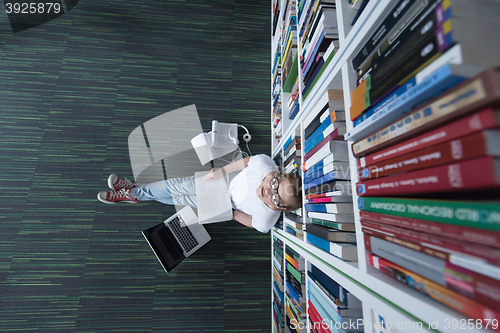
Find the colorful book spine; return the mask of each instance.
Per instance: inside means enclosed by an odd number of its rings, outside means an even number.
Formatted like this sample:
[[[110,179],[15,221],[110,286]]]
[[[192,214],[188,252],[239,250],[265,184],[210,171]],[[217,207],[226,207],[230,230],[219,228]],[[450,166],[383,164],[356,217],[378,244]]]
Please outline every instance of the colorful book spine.
[[[396,144],[376,152],[357,159],[358,163],[358,167],[363,167],[367,165],[371,165],[377,163],[425,148],[432,145],[436,145],[444,142],[449,141],[487,129],[496,128],[500,127],[500,111],[491,108],[487,108],[447,124]]]
[[[490,265],[500,266],[500,251],[495,248],[445,237],[438,235],[409,230],[367,220],[361,219],[361,223],[364,232],[376,237],[402,245],[398,241],[410,242],[418,245],[411,247],[422,252],[429,254],[451,262],[459,266],[466,260],[475,260],[479,270],[470,269],[480,273],[480,270],[487,270]],[[462,260],[463,254],[467,257]]]
[[[304,169],[305,171],[329,156],[332,156],[332,161],[349,161],[349,157],[347,143],[343,141],[330,140],[310,157],[304,161]]]
[[[492,326],[495,321],[497,324],[500,319],[500,314],[497,310],[489,308],[456,292],[434,282],[389,261],[370,253],[369,258],[369,263],[377,269],[403,283],[466,316],[473,319],[480,320],[484,323],[483,328],[495,329],[496,331],[500,331],[498,325]]]
[[[446,261],[375,237],[365,234],[364,237],[367,250],[419,275],[474,300],[491,307],[498,308],[500,304],[496,295],[500,295],[499,280],[498,274],[497,279],[473,272],[469,270],[452,264]]]
[[[424,220],[475,228],[488,229],[486,230],[500,231],[500,202],[496,201],[489,202],[481,201],[445,200],[417,199],[373,197],[360,197],[358,200],[358,206],[360,210]]]
[[[357,261],[357,249],[356,244],[346,243],[336,243],[327,241],[321,238],[308,233],[307,234],[306,239],[308,243],[312,244],[317,247],[343,260],[352,261]]]
[[[354,121],[354,128],[346,134],[346,139],[356,140],[361,137],[366,133],[370,133],[373,129],[377,129],[390,123],[411,110],[416,103],[425,100],[433,98],[441,94],[441,93],[467,79],[460,71],[459,67],[453,67],[447,64],[423,79],[418,76],[423,72],[421,72],[411,79],[404,85],[400,87],[394,92],[381,102]]]
[[[335,222],[324,220],[313,218],[311,218],[311,222],[315,224],[321,225],[326,227],[331,228],[337,229],[343,231],[351,232],[355,232],[355,226],[353,222]]]
[[[331,213],[336,214],[353,214],[353,205],[349,203],[325,203],[323,204],[305,204],[305,210],[311,212]]]
[[[353,144],[353,152],[356,157],[364,156],[372,152],[392,145],[400,141],[453,120],[484,107],[496,103],[500,103],[500,78],[498,69],[489,69],[466,81],[458,85],[421,107],[398,119],[394,118],[387,122],[383,128],[367,136]],[[438,71],[448,72],[452,77],[449,64]],[[434,75],[429,77],[430,81]]]
[[[456,225],[440,223],[424,220],[391,215],[371,212],[367,211],[360,211],[360,216],[362,220],[372,221],[382,223],[386,225],[394,226],[417,231],[448,237],[464,241],[471,242],[493,247],[500,249],[500,232]]]
[[[487,130],[426,148],[384,161],[363,167],[359,169],[359,180],[365,180],[375,178],[436,166],[483,156],[491,156],[500,157],[500,151],[497,147],[496,143],[500,142],[500,130]]]
[[[455,191],[476,190],[495,189],[500,187],[500,179],[498,179],[498,175],[500,168],[500,159],[487,156],[461,162],[445,165],[379,178],[364,181],[356,183],[356,188],[358,196],[387,196],[410,195],[426,193],[434,193]]]
[[[333,180],[349,180],[350,178],[350,174],[347,175],[342,172],[332,171],[328,173],[309,182],[304,184],[304,189],[306,190],[313,187],[326,183]]]
[[[415,50],[409,53],[405,59],[398,64],[391,64],[389,65],[397,67],[386,75],[380,77],[374,73],[371,75],[373,76],[371,89],[365,92],[362,98],[351,102],[350,113],[351,120],[355,120],[368,109],[379,103],[387,96],[398,88],[402,86],[410,79],[440,56],[445,50],[449,46],[446,42],[441,27],[436,30],[429,30],[428,36],[418,43]]]
[[[339,133],[339,129],[335,128],[333,124],[330,124],[326,129],[324,133],[322,133],[315,138],[317,139],[312,142],[310,142],[308,146],[304,148],[305,158],[306,159],[310,158],[316,152],[327,143],[332,140],[338,140],[344,138]]]

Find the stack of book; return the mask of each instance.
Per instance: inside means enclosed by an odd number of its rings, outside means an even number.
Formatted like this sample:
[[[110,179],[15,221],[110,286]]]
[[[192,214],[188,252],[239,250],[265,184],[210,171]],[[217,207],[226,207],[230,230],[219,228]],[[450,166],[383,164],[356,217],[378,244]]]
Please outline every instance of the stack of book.
[[[297,31],[296,0],[287,0],[286,9],[283,18],[284,19],[283,24],[281,40],[282,42],[281,48],[282,60],[282,74],[283,92],[290,92],[293,86],[297,76],[297,63],[296,59],[297,51]]]
[[[281,240],[277,237],[273,237],[273,304],[274,328],[275,332],[282,332],[284,327],[284,315],[283,311],[284,307],[284,294],[283,267],[283,244]]]
[[[451,1],[431,0],[406,1],[400,0],[362,48],[353,58],[352,65],[357,74],[356,87],[351,96],[350,115],[354,128],[347,133],[346,138],[356,140],[366,133],[387,124],[408,112],[418,104],[435,97],[461,82],[498,63],[496,55],[500,50],[498,43],[492,42],[498,38],[492,31],[498,31],[500,24],[496,18],[485,17],[483,12],[494,12],[500,10],[500,4],[489,1],[472,2],[464,0]]]
[[[350,332],[364,332],[364,327],[362,323],[363,316],[362,309],[362,304],[359,300],[315,266],[312,263],[310,268],[307,272],[308,276],[308,303],[309,325],[313,332],[339,332],[344,330],[337,329],[340,327],[348,327]]]
[[[300,48],[299,59],[303,85],[302,94],[304,99],[333,57],[335,48],[339,48],[338,37],[338,31],[335,0],[302,0],[299,5],[299,42]]]
[[[473,319],[500,319],[500,190],[500,69],[486,70],[467,80],[366,137],[353,143],[352,149],[357,161],[360,181],[356,185],[366,249],[372,253],[368,259],[373,266]]]
[[[291,234],[300,238],[303,239],[303,232],[305,229],[305,225],[302,216],[296,212],[285,212],[285,216],[284,219],[286,226],[286,231]]]
[[[272,69],[273,82],[272,91],[272,118],[273,132],[274,138],[279,139],[281,138],[282,128],[281,118],[282,118],[281,92],[281,49],[278,41],[278,46],[275,52],[273,64]]]
[[[308,332],[305,328],[306,316],[305,285],[305,263],[303,258],[290,247],[285,247],[286,296],[286,301],[285,308],[286,306],[287,319],[286,319],[288,328],[293,332]]]
[[[300,170],[301,160],[301,142],[300,131],[296,130],[287,138],[283,145],[284,152],[283,153],[284,167],[284,171],[287,173],[293,172],[296,170]]]
[[[304,134],[303,181],[305,193],[305,203],[304,207],[311,222],[316,225],[306,225],[306,238],[308,242],[344,260],[357,260],[355,240],[352,233],[354,229],[353,225],[354,221],[347,144],[343,139],[346,130],[345,115],[342,90],[330,90],[318,103],[318,111],[314,112],[304,120]]]

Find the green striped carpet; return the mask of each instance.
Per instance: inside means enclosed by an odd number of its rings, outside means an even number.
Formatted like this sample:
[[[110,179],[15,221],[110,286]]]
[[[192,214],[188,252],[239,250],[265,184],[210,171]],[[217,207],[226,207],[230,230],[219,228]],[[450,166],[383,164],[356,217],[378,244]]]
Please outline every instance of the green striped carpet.
[[[270,153],[269,134],[270,2],[261,0],[110,1],[82,0],[72,11],[49,23],[13,35],[4,11],[0,18],[0,332],[27,332],[37,330],[48,332],[267,332],[271,329],[270,277],[270,237],[231,222],[207,226],[213,240],[168,276],[162,269],[139,232],[172,215],[173,208],[157,203],[142,203],[135,205],[103,205],[95,199],[97,192],[106,189],[106,178],[112,172],[132,178],[127,145],[128,134],[146,120],[180,107],[196,104],[204,128],[208,131],[212,119],[243,124],[251,131],[253,138],[250,147],[253,153]]]

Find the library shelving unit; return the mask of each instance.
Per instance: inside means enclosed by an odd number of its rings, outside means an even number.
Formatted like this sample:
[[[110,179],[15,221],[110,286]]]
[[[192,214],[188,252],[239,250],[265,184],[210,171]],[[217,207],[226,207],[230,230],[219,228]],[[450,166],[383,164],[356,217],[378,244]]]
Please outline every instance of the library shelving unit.
[[[283,215],[283,224],[272,229],[271,244],[273,249],[280,243],[282,256],[276,259],[274,250],[272,267],[273,301],[272,332],[288,332],[285,322],[286,314],[286,300],[274,300],[281,292],[286,294],[285,267],[283,251],[290,248],[302,258],[304,267],[315,266],[335,281],[361,302],[364,325],[357,329],[351,328],[340,332],[358,331],[371,332],[456,332],[462,331],[451,323],[460,323],[467,319],[461,314],[378,271],[369,264],[360,223],[355,186],[358,176],[355,157],[351,153],[349,158],[356,234],[357,253],[358,261],[344,261],[308,243],[305,237],[307,231],[303,230],[294,235],[286,231],[287,216]],[[298,70],[300,96],[297,100],[300,105],[299,110],[293,119],[289,119],[290,110],[287,102],[291,93],[283,91],[282,72],[285,66],[283,55],[287,45],[283,45],[287,38],[287,32],[283,29],[290,29],[283,15],[289,15],[289,9],[296,10],[299,0],[273,0],[271,8],[272,36],[271,67],[271,80],[272,100],[271,104],[272,130],[271,154],[283,169],[284,149],[283,145],[287,138],[304,135],[304,120],[320,112],[322,108],[328,101],[328,90],[343,90],[344,107],[347,112],[351,104],[351,93],[355,87],[356,74],[350,64],[353,58],[381,23],[389,11],[395,7],[397,0],[370,0],[353,26],[351,23],[358,13],[349,0],[335,0],[338,34],[338,44],[332,57],[307,95],[303,95],[302,72]],[[305,298],[301,315],[303,329],[297,332],[313,332],[308,325],[307,299]],[[282,268],[281,282],[276,283],[275,261],[279,261]],[[353,128],[352,122],[346,116],[346,131]],[[486,331],[475,327],[466,327],[467,332]],[[298,211],[305,221],[308,217],[303,209]],[[292,41],[292,46],[298,48],[294,52],[300,53],[300,45],[293,45],[296,41]],[[305,287],[309,279],[306,273],[303,276]],[[385,327],[381,321],[391,323],[392,327]],[[276,311],[282,316],[276,323]],[[352,144],[348,140],[349,152]],[[277,103],[281,104],[280,108],[275,107]]]

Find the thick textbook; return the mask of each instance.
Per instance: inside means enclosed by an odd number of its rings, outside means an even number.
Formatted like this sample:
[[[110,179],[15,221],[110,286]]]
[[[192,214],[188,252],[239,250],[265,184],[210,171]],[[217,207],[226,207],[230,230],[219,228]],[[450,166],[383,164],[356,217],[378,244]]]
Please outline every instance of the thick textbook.
[[[491,156],[500,157],[500,129],[487,130],[449,141],[397,157],[384,161],[359,168],[359,179],[364,180],[381,177],[426,168],[474,158],[484,156]]]
[[[349,162],[332,162],[324,165],[323,160],[312,167],[303,173],[303,182],[306,183],[310,182],[310,181],[323,176],[328,173],[333,171],[338,172],[344,177],[349,177],[350,180],[350,167]]]
[[[500,105],[500,74],[498,69],[493,68],[482,72],[474,77],[456,86],[445,93],[406,115],[392,121],[388,125],[356,142],[352,146],[353,153],[357,157],[363,156],[372,152],[394,144],[424,131],[429,130],[484,107],[493,104]]]
[[[488,156],[424,169],[358,182],[356,186],[358,196],[388,196],[409,195],[459,191],[495,189],[500,188],[500,159]]]
[[[419,0],[418,2],[414,2],[406,0],[399,0],[395,7],[393,7],[384,20],[381,25],[377,28],[363,47],[354,57],[352,61],[352,66],[355,71],[361,66],[363,65],[367,58],[374,54],[376,48],[390,32],[392,32],[404,18],[408,13],[413,14],[417,10],[414,8],[420,8],[425,1],[426,0]]]
[[[377,255],[417,274],[483,304],[496,308],[500,308],[500,302],[494,298],[500,293],[499,283],[500,275],[497,274],[496,278],[486,276],[452,264],[442,259],[436,258],[424,253],[365,234],[364,236],[366,249],[376,255]]]
[[[329,203],[334,202],[332,203],[339,202],[346,202],[344,203],[352,202],[352,196],[344,195],[337,195],[335,196],[325,196],[313,198],[306,198],[305,201],[307,203]]]
[[[468,242],[472,242],[497,248],[500,248],[500,232],[496,232],[489,230],[468,227],[450,224],[446,224],[424,220],[391,215],[364,211],[360,211],[360,216],[362,220],[372,221],[382,223],[390,226],[394,226],[416,231],[438,235]]]
[[[500,111],[488,107],[487,109],[477,112],[454,121],[435,129],[393,145],[381,150],[357,159],[358,163],[358,167],[362,167],[380,162],[422,149],[428,146],[435,145],[462,137],[482,130],[500,127]]]
[[[426,220],[469,227],[500,231],[500,201],[481,201],[416,199],[377,197],[358,197],[358,206],[360,210],[399,216],[410,218]]]
[[[427,72],[421,71],[404,85],[400,87],[379,103],[365,113],[354,122],[355,127],[345,134],[345,139],[357,140],[363,135],[388,124],[410,111],[417,104],[423,101],[436,97],[450,88],[467,79],[461,68],[455,65],[446,64],[431,74],[426,77]]]
[[[496,310],[487,307],[475,301],[419,275],[376,255],[369,254],[369,263],[377,269],[414,289],[451,308],[468,317],[481,320],[484,324],[482,327],[492,329],[495,321],[497,324],[500,319],[500,313]],[[496,331],[500,327],[496,324]]]
[[[337,229],[329,228],[328,227],[315,224],[306,224],[306,232],[311,233],[311,234],[321,238],[330,242],[354,243],[356,242],[356,234],[352,232],[347,232],[341,231]]]
[[[440,258],[462,267],[470,269],[479,273],[483,270],[488,270],[490,265],[500,266],[500,252],[498,249],[470,242],[444,237],[440,235],[425,233],[387,225],[363,219],[361,219],[361,224],[364,232],[376,237],[386,240]]]
[[[348,243],[340,243],[330,242],[323,239],[314,235],[307,233],[306,237],[306,241],[311,244],[343,260],[352,261],[357,261],[357,249],[356,244]]]
[[[393,65],[395,68],[384,75],[378,76],[380,69],[370,75],[374,78],[370,78],[371,84],[370,89],[362,92],[362,98],[353,101],[350,110],[350,114],[351,120],[355,120],[368,109],[381,101],[392,92],[403,85],[415,75],[434,61],[450,46],[446,42],[442,34],[442,29],[429,31],[429,35],[417,44],[416,49],[410,51],[406,58],[402,60],[400,64],[392,64],[390,60],[388,65],[390,69]],[[363,87],[359,87],[355,89],[360,89]]]

